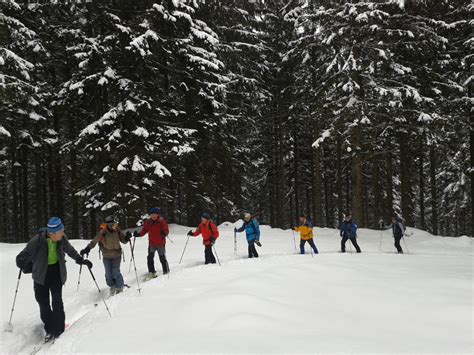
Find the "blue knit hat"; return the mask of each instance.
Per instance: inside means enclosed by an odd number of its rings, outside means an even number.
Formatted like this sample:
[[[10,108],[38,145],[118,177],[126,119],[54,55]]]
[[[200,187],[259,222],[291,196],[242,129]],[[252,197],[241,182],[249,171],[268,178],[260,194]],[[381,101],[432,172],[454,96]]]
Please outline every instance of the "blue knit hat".
[[[157,207],[152,207],[148,209],[148,214],[157,214],[161,215],[161,209]]]
[[[207,212],[203,212],[205,213],[202,213],[201,217],[209,220],[210,218],[210,214]]]
[[[51,217],[48,222],[47,227],[47,232],[50,233],[55,233],[64,230],[65,228],[60,218],[58,217]]]

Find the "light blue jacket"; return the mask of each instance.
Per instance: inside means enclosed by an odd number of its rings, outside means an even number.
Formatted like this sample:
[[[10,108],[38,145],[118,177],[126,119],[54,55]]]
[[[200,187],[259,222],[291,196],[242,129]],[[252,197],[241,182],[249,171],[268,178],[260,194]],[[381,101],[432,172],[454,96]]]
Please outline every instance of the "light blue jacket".
[[[259,242],[260,234],[259,226],[255,219],[252,219],[248,222],[244,222],[241,228],[237,229],[237,232],[243,232],[245,229],[247,241],[251,241],[255,240]]]

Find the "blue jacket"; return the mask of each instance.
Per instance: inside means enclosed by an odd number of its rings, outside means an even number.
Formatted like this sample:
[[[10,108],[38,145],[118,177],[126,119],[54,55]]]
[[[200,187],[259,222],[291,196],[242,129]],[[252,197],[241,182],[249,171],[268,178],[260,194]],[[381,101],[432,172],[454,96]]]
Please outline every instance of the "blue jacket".
[[[259,226],[255,219],[252,219],[248,222],[244,222],[241,228],[237,229],[237,232],[243,232],[245,229],[247,241],[251,241],[255,240],[259,241],[260,235],[260,233]]]
[[[358,237],[357,236],[357,224],[352,221],[353,220],[345,221],[345,220],[341,223],[340,230],[340,236],[346,238],[350,238],[350,239]]]

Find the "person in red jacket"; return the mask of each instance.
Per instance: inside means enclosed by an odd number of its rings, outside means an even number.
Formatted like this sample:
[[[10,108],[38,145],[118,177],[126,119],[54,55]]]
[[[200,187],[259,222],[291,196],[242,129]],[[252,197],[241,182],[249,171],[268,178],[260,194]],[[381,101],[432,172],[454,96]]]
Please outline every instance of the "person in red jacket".
[[[148,233],[149,243],[147,260],[149,275],[148,273],[148,278],[152,278],[157,277],[154,262],[155,253],[158,252],[159,257],[163,270],[163,274],[168,274],[170,270],[166,257],[166,252],[165,248],[166,244],[166,238],[170,232],[165,218],[161,216],[161,209],[156,207],[148,209],[149,218],[145,221],[141,231],[135,234],[136,237],[141,237]]]
[[[212,247],[219,236],[218,230],[215,224],[211,221],[209,213],[205,212],[201,216],[201,222],[197,228],[194,232],[191,229],[188,233],[188,236],[192,236],[195,237],[201,234],[203,239],[203,243],[205,247],[205,264],[216,263],[215,257],[212,251]]]

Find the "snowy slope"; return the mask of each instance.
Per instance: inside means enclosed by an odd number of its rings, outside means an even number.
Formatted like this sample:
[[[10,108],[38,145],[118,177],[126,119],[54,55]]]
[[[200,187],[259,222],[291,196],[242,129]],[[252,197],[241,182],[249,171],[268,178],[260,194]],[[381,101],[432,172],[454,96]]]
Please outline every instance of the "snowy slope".
[[[187,352],[246,353],[250,352],[311,353],[321,352],[394,353],[471,353],[473,345],[472,240],[466,237],[448,238],[435,237],[417,229],[407,240],[411,254],[395,255],[390,231],[383,232],[382,254],[379,250],[380,231],[359,230],[359,240],[363,254],[338,253],[340,239],[335,230],[315,228],[316,242],[322,253],[318,255],[296,255],[291,232],[262,226],[262,248],[258,249],[261,259],[246,260],[246,245],[243,234],[238,235],[238,259],[233,256],[233,229],[236,224],[226,223],[220,226],[221,236],[215,246],[223,266],[203,265],[202,238],[191,238],[182,263],[177,265],[186,240],[187,227],[171,225],[171,235],[175,244],[167,243],[171,275],[142,284],[142,292],[138,295],[133,269],[128,273],[129,249],[122,270],[125,280],[132,288],[108,300],[113,318],[108,316],[90,276],[83,270],[80,291],[76,292],[78,267],[70,258],[68,264],[68,281],[63,290],[67,322],[72,325],[53,345],[44,347],[41,353],[132,353]],[[13,320],[14,332],[1,332],[0,352],[12,354],[31,351],[43,335],[37,304],[34,299],[30,275],[23,275]],[[3,327],[7,325],[18,272],[14,264],[14,258],[24,245],[1,244],[1,300],[0,317]],[[136,244],[137,266],[140,277],[146,273],[147,238],[140,238]],[[91,253],[95,274],[100,286],[106,291],[103,268],[95,248]],[[86,245],[86,241],[76,240],[71,242],[78,250]],[[161,269],[156,255],[155,264]]]

